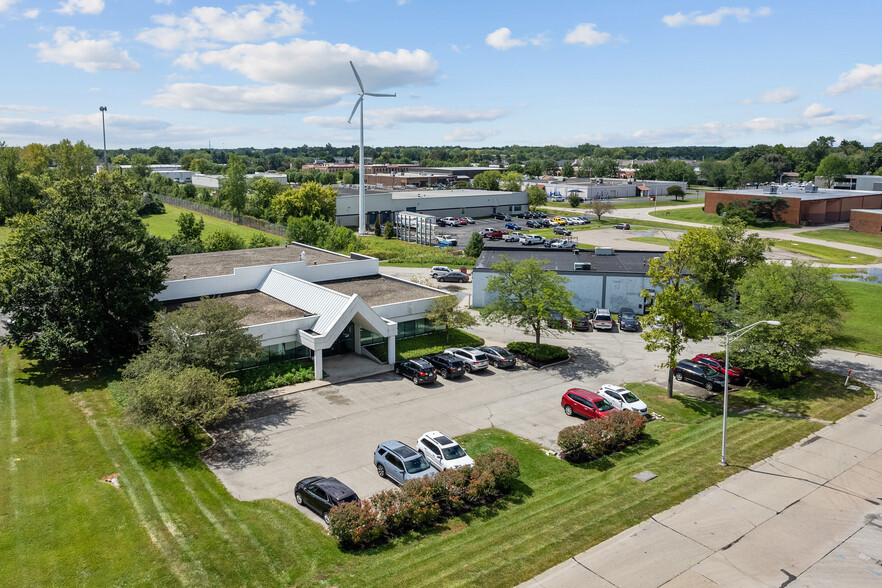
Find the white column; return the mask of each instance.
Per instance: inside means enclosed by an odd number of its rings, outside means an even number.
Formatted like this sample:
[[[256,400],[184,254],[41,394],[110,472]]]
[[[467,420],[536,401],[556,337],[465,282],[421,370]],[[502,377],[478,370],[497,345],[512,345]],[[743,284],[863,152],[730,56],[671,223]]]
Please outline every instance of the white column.
[[[387,337],[388,357],[388,364],[393,365],[395,362],[396,353],[395,340],[396,340],[395,335]]]
[[[360,340],[360,333],[361,329],[356,324],[354,327],[354,341],[353,350],[355,354],[362,355],[362,350]]]
[[[315,379],[318,380],[323,379],[323,351],[320,349],[316,349],[314,352],[314,367]]]

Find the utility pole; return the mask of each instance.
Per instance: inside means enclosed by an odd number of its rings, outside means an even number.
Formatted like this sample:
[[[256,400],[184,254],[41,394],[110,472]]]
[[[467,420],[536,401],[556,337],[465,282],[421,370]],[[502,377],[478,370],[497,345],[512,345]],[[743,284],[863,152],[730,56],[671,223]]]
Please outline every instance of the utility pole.
[[[104,170],[109,173],[108,163],[107,158],[106,137],[105,126],[105,117],[104,113],[108,110],[106,106],[100,106],[99,109],[101,113],[102,117],[102,129],[104,152]]]

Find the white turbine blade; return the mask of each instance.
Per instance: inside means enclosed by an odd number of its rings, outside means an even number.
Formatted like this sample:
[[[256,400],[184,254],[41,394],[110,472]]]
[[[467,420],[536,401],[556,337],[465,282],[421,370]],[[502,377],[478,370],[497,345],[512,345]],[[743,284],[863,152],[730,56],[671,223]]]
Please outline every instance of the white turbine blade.
[[[396,94],[391,94],[371,93],[364,93],[364,95],[376,97],[395,97],[398,95]]]
[[[358,100],[356,102],[354,106],[348,121],[350,123],[359,106],[363,100],[363,96],[360,96]]]
[[[362,82],[358,73],[352,61],[350,61],[350,64],[352,68],[354,74],[360,88],[362,95],[364,92],[364,90]]]

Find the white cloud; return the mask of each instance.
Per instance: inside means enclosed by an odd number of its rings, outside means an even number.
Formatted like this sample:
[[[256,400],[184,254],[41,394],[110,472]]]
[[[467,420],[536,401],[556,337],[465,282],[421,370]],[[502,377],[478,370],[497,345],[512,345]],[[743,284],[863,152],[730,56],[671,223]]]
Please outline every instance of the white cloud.
[[[368,104],[365,110],[365,128],[380,129],[394,128],[404,123],[449,124],[464,124],[481,121],[491,121],[500,118],[507,113],[501,109],[467,110],[448,109],[425,106],[409,106],[393,108],[376,108],[372,106],[378,103],[374,102]],[[320,127],[341,129],[349,127],[346,116],[308,116],[303,118],[304,122]]]
[[[830,86],[826,90],[827,94],[836,95],[851,91],[863,89],[882,89],[882,64],[878,64],[874,66],[866,64],[857,64],[851,71],[840,74],[838,82]]]
[[[803,114],[804,117],[812,118],[820,116],[824,116],[829,115],[833,113],[833,109],[825,107],[819,103],[813,103],[806,108]]]
[[[458,128],[447,134],[442,139],[447,142],[470,143],[477,143],[482,142],[490,137],[498,134],[498,131],[494,130],[484,130],[476,129]]]
[[[568,44],[581,44],[588,47],[605,44],[611,39],[610,33],[600,32],[596,30],[596,24],[592,23],[579,23],[573,30],[569,31],[564,40]]]
[[[38,17],[40,13],[39,9],[33,8],[35,9],[29,9],[23,12],[23,16],[28,19],[33,19]]]
[[[137,37],[138,40],[165,50],[173,50],[185,47],[218,47],[222,43],[242,43],[274,38],[286,37],[300,33],[308,20],[303,11],[294,5],[277,2],[273,4],[245,5],[229,12],[219,7],[195,7],[182,16],[172,14],[154,15],[151,20],[162,26],[142,31]]]
[[[119,40],[119,33],[109,32],[99,39],[91,39],[86,32],[79,31],[73,27],[59,27],[53,35],[53,44],[42,42],[33,46],[38,49],[37,56],[40,61],[73,66],[88,72],[93,73],[103,70],[130,71],[137,71],[141,69],[140,65],[129,57],[128,53],[124,50],[118,49],[115,45]]]
[[[758,97],[753,99],[747,99],[742,102],[744,103],[756,103],[779,104],[787,103],[796,100],[799,96],[795,88],[789,86],[785,86],[770,90],[765,92]]]
[[[19,0],[0,0],[0,13],[4,12],[8,10],[12,7],[12,5],[16,4]]]
[[[18,112],[22,113],[31,112],[50,111],[48,107],[28,105],[24,105],[8,104],[6,105],[0,104],[0,111],[13,112]]]
[[[300,87],[280,84],[261,86],[216,86],[198,83],[176,83],[168,86],[164,91],[144,102],[157,107],[245,114],[273,114],[314,109],[336,102],[341,93],[331,89]]]
[[[502,27],[487,35],[485,39],[486,44],[496,49],[504,51],[516,47],[527,46],[527,41],[511,38],[511,30],[506,27]]]
[[[104,0],[67,0],[60,3],[56,12],[63,14],[73,15],[78,13],[94,15],[99,14],[104,10]]]
[[[172,3],[172,0],[154,0],[156,4],[169,5],[173,4]]]
[[[752,12],[749,8],[737,7],[722,7],[713,12],[703,14],[697,11],[686,14],[680,12],[670,15],[666,15],[661,20],[670,27],[693,26],[717,26],[721,24],[726,17],[733,17],[739,22],[743,23],[750,22],[753,18],[769,16],[772,13],[770,7],[761,7]]]

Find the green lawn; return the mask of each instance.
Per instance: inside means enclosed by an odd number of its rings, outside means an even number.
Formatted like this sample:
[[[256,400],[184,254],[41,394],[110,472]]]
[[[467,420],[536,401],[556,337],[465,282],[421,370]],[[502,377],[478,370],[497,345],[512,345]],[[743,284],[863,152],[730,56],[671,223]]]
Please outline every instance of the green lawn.
[[[718,467],[721,424],[720,407],[684,397],[667,398],[660,387],[629,384],[664,419],[648,423],[644,440],[629,450],[576,467],[548,455],[537,445],[498,429],[481,430],[458,439],[473,456],[500,445],[519,457],[522,474],[513,494],[494,506],[482,508],[422,533],[413,533],[384,546],[356,554],[342,552],[322,528],[288,505],[274,500],[240,502],[232,497],[197,457],[196,447],[179,448],[125,425],[99,374],[45,373],[7,348],[0,363],[0,460],[7,465],[0,483],[0,575],[9,586],[82,585],[335,586],[508,586],[521,582],[724,479],[821,428],[819,423],[759,412],[729,416],[729,468]],[[646,469],[660,476],[649,483],[638,483],[631,476]],[[836,412],[839,396],[814,400]],[[120,488],[101,481],[102,476],[119,473]]]
[[[722,224],[722,217],[715,214],[706,214],[700,206],[695,208],[668,210],[650,213],[650,215],[660,218],[678,221],[718,225]],[[750,228],[771,230],[783,228],[793,228],[798,226],[780,222],[775,223],[750,225]]]
[[[851,299],[854,306],[852,311],[846,313],[844,322],[837,335],[832,342],[832,346],[845,349],[882,356],[882,338],[879,334],[882,323],[882,307],[879,303],[882,298],[882,286],[872,283],[846,282],[837,282],[837,286],[841,288]]]
[[[845,249],[841,249],[808,243],[785,240],[776,240],[771,244],[775,247],[798,253],[808,255],[829,263],[854,265],[859,264],[867,264],[878,263],[880,259],[879,257],[849,251]]]
[[[853,245],[882,249],[882,235],[875,235],[848,230],[832,229],[814,230],[802,231],[796,234],[800,236]],[[3,233],[0,233],[1,238]]]
[[[143,221],[151,234],[165,238],[170,238],[178,231],[177,218],[183,213],[192,211],[165,204],[166,213],[158,215],[148,215],[143,217]],[[242,237],[247,243],[254,234],[268,234],[230,222],[201,214],[197,212],[192,213],[198,217],[204,219],[205,227],[203,233],[203,237],[209,233],[220,230],[227,230]],[[281,244],[283,239],[275,235],[270,235]]]

